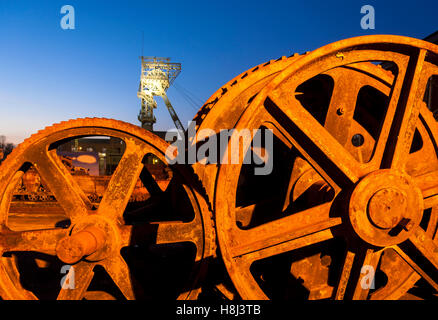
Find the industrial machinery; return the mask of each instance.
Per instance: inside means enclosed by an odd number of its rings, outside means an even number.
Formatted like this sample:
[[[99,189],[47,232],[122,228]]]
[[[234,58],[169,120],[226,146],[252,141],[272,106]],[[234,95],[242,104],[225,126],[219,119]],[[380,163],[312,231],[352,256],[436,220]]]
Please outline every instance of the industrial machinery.
[[[170,292],[174,298],[190,299],[203,296],[209,283],[226,297],[248,299],[389,299],[436,298],[438,290],[438,125],[432,113],[438,108],[428,97],[432,97],[430,81],[438,75],[438,46],[421,40],[397,36],[363,36],[333,43],[308,53],[272,60],[244,72],[219,89],[203,106],[195,117],[197,135],[190,141],[191,145],[205,145],[204,129],[219,135],[222,129],[232,130],[230,141],[246,129],[273,132],[273,146],[256,148],[252,140],[243,140],[239,146],[244,154],[253,151],[266,162],[272,161],[272,173],[265,175],[255,175],[257,165],[240,160],[236,163],[218,163],[172,164],[174,159],[186,150],[177,150],[146,130],[119,121],[104,119],[76,119],[48,127],[23,142],[2,164],[0,173],[0,296],[4,299],[58,298],[87,299],[124,298],[146,298]],[[126,149],[97,206],[92,204],[54,152],[60,142],[77,137],[97,135],[119,137],[126,145]],[[67,222],[45,230],[35,229],[27,216],[10,218],[10,207],[15,187],[30,166],[35,167],[56,198]],[[173,174],[170,183],[160,187],[145,165],[145,157],[151,154],[159,158]],[[59,270],[63,264],[73,265],[77,288],[59,289]],[[150,199],[133,207],[129,200],[139,178],[151,195]],[[36,279],[28,279],[32,263],[35,268],[57,276],[42,290]],[[206,268],[216,260],[222,261],[232,286]],[[111,281],[96,281],[102,269]],[[231,142],[225,145],[229,155],[235,151]],[[178,265],[163,256],[177,256]],[[162,271],[159,279],[153,272]],[[117,290],[109,289],[114,283]]]
[[[0,287],[0,296],[4,299],[60,298],[73,299],[83,298],[90,299],[158,297],[194,298],[199,292],[198,278],[204,273],[206,262],[214,249],[214,240],[211,220],[206,202],[200,195],[186,167],[173,167],[171,180],[163,190],[144,165],[148,157],[153,156],[167,164],[164,154],[168,144],[144,129],[118,121],[105,119],[79,119],[61,123],[45,129],[27,139],[15,149],[10,161],[2,164],[2,174],[7,182],[2,194],[1,241],[2,255]],[[124,141],[126,148],[122,158],[108,185],[98,206],[90,202],[81,188],[57,155],[55,146],[67,137],[90,136],[112,136]],[[29,168],[30,163],[37,170],[57,200],[58,211],[48,213],[45,219],[49,228],[35,227],[30,214],[22,214],[11,220],[9,210],[16,185]],[[128,203],[139,178],[152,195],[142,207],[129,208]],[[58,289],[63,276],[60,271],[63,265],[73,265],[75,288]],[[163,278],[155,274],[164,271],[170,274]],[[167,269],[161,265],[167,261]],[[141,286],[146,281],[148,286]]]
[[[153,109],[157,107],[157,104],[153,97],[158,96],[162,97],[174,122],[176,127],[180,132],[184,132],[184,128],[166,94],[167,90],[179,74],[181,71],[181,63],[171,63],[170,58],[154,57],[146,57],[142,56],[141,61],[142,65],[139,89],[137,94],[141,101],[141,110],[138,118],[142,125],[142,127],[150,131],[153,131],[153,124],[157,121],[153,114]]]
[[[60,156],[61,161],[88,198],[93,203],[97,203],[101,201],[104,193],[111,179],[111,175],[104,175],[100,176],[92,175],[84,168],[72,165],[72,158],[64,156]],[[54,195],[42,180],[38,172],[34,167],[30,167],[23,175],[20,182],[16,185],[16,189],[13,195],[13,202],[33,201],[55,201]],[[145,165],[154,177],[158,185],[166,185],[171,179],[171,172],[164,166],[160,163],[154,164],[150,164],[146,163]],[[146,200],[151,196],[139,178],[136,184],[133,192],[129,200],[131,202],[137,202]]]

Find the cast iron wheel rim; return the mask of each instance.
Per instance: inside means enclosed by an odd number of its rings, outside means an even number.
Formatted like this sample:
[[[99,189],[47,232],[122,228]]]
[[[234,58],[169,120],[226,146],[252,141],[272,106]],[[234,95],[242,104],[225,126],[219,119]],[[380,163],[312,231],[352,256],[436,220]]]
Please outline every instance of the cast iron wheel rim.
[[[212,130],[217,134],[224,129],[228,130],[234,128],[239,118],[248,105],[248,100],[252,98],[277,75],[283,70],[303,56],[295,53],[289,57],[283,57],[263,63],[244,72],[229,81],[213,94],[204,104],[197,113],[194,118],[196,133],[196,138],[199,139],[198,133],[203,129]],[[201,181],[210,200],[213,201],[214,195],[214,187],[216,183],[218,167],[214,164],[205,164],[195,163],[192,167]],[[193,147],[195,141],[189,141]]]
[[[232,79],[215,92],[202,106],[195,116],[193,120],[195,122],[196,138],[199,139],[199,132],[204,129],[215,132],[217,134],[224,129],[228,130],[233,128],[246,107],[247,107],[247,101],[255,95],[278,74],[288,66],[302,56],[295,53],[289,57],[283,57],[263,63],[244,72]],[[211,207],[213,207],[214,192],[217,176],[218,166],[214,163],[203,164],[198,162],[192,165],[192,168],[202,184],[203,189],[210,202]],[[214,256],[221,271],[219,283],[217,283],[218,279],[214,279],[215,283],[215,290],[218,290],[226,299],[235,299],[238,295],[227,275],[223,263],[217,255]],[[194,141],[188,140],[192,147],[195,146]]]
[[[14,151],[3,163],[0,177],[1,193],[0,211],[1,232],[0,245],[2,253],[21,251],[34,251],[57,256],[57,242],[71,232],[77,232],[91,225],[98,226],[105,230],[107,238],[105,244],[105,256],[100,257],[98,251],[80,260],[75,264],[75,277],[79,287],[72,290],[61,289],[57,299],[82,299],[92,278],[93,268],[97,265],[103,267],[126,299],[135,299],[129,267],[119,251],[123,248],[132,245],[135,226],[125,224],[123,214],[132,191],[143,168],[142,158],[147,154],[153,154],[164,163],[168,163],[165,153],[169,145],[158,137],[143,129],[127,123],[109,119],[87,118],[67,121],[52,126],[40,131],[24,141]],[[100,135],[119,138],[125,142],[126,149],[97,210],[93,210],[91,203],[56,156],[56,149],[50,150],[48,148],[58,142],[75,137]],[[214,249],[214,235],[210,221],[210,215],[207,204],[197,191],[198,187],[192,184],[192,175],[183,168],[172,167],[172,171],[178,174],[183,182],[182,186],[193,207],[194,220],[187,222],[167,222],[155,224],[152,229],[156,231],[156,244],[163,244],[189,242],[197,246],[192,270],[186,280],[185,291],[179,293],[178,299],[195,299],[200,291],[200,280],[205,274],[207,257],[211,256]],[[25,162],[33,164],[54,193],[57,200],[71,221],[71,227],[65,228],[31,231],[11,231],[7,226],[7,217],[14,184],[20,179],[20,169]],[[35,295],[21,286],[18,276],[11,267],[10,258],[7,263],[0,264],[0,296],[4,299],[36,299]]]
[[[317,50],[299,60],[284,71],[256,96],[237,125],[235,129],[258,128],[265,122],[260,119],[269,116],[264,107],[267,97],[294,126],[294,134],[284,130],[288,134],[290,145],[296,147],[311,165],[336,192],[336,199],[340,199],[339,194],[348,194],[342,189],[352,191],[353,187],[366,175],[378,169],[389,167],[403,175],[405,171],[416,167],[402,157],[410,150],[412,139],[391,152],[386,150],[387,139],[393,137],[389,133],[392,122],[391,113],[405,106],[397,107],[399,95],[402,87],[409,106],[421,99],[429,76],[437,73],[435,65],[438,50],[435,45],[419,40],[395,36],[367,36],[340,41]],[[385,116],[385,120],[371,160],[365,164],[350,166],[354,159],[336,140],[305,110],[289,103],[285,108],[284,103],[286,89],[280,90],[282,86],[291,92],[302,82],[329,69],[367,61],[392,61],[398,64],[399,69],[388,109],[392,109]],[[250,260],[247,256],[251,251],[256,256],[258,248],[266,251],[275,244],[255,246],[255,241],[246,243],[233,234],[235,228],[235,193],[239,174],[242,164],[237,165],[221,165],[216,191],[216,225],[219,244],[228,271],[238,291],[244,299],[267,299],[266,295],[249,272]],[[274,226],[285,232],[289,232],[295,235],[282,240],[290,242],[288,251],[313,243],[318,243],[334,237],[332,231],[342,226],[351,230],[351,224],[348,216],[329,216],[330,205],[319,205],[320,213],[320,229],[310,230],[295,230],[284,227],[286,221],[292,225],[299,220],[290,219]],[[420,252],[426,253],[428,261],[437,268],[437,257],[431,253],[436,248],[432,241],[433,233],[429,224],[426,232],[420,229],[417,222],[407,240],[390,246],[414,269],[436,289],[436,284],[424,270],[413,261],[413,257],[406,254],[405,243],[410,242]],[[405,118],[404,126],[408,127],[407,140],[411,139],[417,124],[425,127],[431,143],[435,145],[437,128],[431,113],[422,103],[417,103],[412,117]],[[436,203],[436,190],[437,180],[434,171],[424,172],[421,178],[416,178],[415,184],[422,188],[411,187],[417,198],[419,191],[425,209],[434,207]],[[345,272],[341,273],[341,279],[338,283],[337,290],[333,297],[337,299],[346,298],[346,285],[355,289],[347,290],[348,298],[363,299],[368,297],[368,290],[355,290],[356,285],[348,284],[349,263],[344,263]],[[377,290],[371,298],[397,298],[411,286],[419,276],[414,274],[410,276],[408,281],[382,296]],[[379,253],[373,255],[376,246],[368,245],[363,257],[370,265],[378,263]],[[332,169],[329,176],[314,158],[316,154],[325,154]],[[414,96],[408,94],[403,76],[409,68],[409,83],[415,87]],[[313,151],[296,137],[305,137],[315,151]],[[436,210],[432,210],[431,224],[436,224]],[[352,264],[354,260],[354,253],[346,256]],[[425,239],[426,247],[419,244],[419,239]],[[418,182],[427,178],[429,185]],[[277,106],[281,97],[283,102],[282,108]],[[305,239],[304,235],[313,234],[313,238]],[[228,190],[233,190],[233,195],[227,196]],[[245,234],[246,239],[251,238],[250,233]],[[403,120],[402,113],[398,118],[399,122]],[[380,161],[385,152],[385,162]],[[422,205],[414,210],[421,211]],[[418,75],[418,69],[424,73]],[[413,118],[415,122],[405,120]],[[331,143],[330,147],[324,147]]]

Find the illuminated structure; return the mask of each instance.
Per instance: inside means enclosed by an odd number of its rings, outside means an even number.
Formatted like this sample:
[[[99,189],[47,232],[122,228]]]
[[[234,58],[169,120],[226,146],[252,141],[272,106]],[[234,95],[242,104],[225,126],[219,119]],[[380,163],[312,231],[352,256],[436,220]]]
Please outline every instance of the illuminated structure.
[[[153,131],[153,124],[157,121],[152,110],[158,106],[153,96],[161,96],[163,99],[175,124],[176,128],[180,131],[185,131],[183,126],[171,104],[166,94],[167,90],[181,71],[181,63],[171,63],[170,58],[154,57],[147,57],[141,56],[142,66],[140,83],[137,96],[141,99],[141,109],[138,118],[141,123],[142,127],[150,131]]]

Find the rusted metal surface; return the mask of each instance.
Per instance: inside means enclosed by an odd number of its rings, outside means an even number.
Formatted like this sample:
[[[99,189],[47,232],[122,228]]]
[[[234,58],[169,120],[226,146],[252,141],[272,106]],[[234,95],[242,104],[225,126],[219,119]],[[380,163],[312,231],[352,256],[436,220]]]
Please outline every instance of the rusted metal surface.
[[[192,255],[185,251],[175,270],[183,269],[187,259],[190,266],[183,285],[178,287],[178,298],[196,298],[200,292],[207,261],[223,262],[232,285],[221,272],[212,272],[208,279],[225,298],[262,299],[411,299],[418,285],[425,286],[436,293],[438,289],[438,207],[438,128],[432,112],[437,106],[426,105],[428,80],[438,75],[438,46],[418,40],[396,36],[368,36],[339,41],[303,55],[285,57],[256,66],[238,76],[221,88],[207,101],[194,118],[197,133],[206,128],[218,134],[223,129],[271,129],[274,134],[273,153],[266,158],[274,161],[273,172],[266,176],[254,176],[252,164],[202,164],[168,167],[169,179],[160,179],[144,161],[145,155],[152,153],[165,163],[164,152],[169,145],[149,132],[119,121],[104,119],[79,119],[49,127],[28,139],[14,151],[2,165],[0,175],[0,296],[5,299],[32,299],[40,296],[25,284],[20,253],[39,253],[32,262],[43,268],[49,268],[40,255],[52,257],[53,262],[73,265],[79,285],[75,290],[58,290],[57,298],[111,299],[115,294],[94,287],[98,266],[103,268],[126,299],[152,297],[144,294],[135,273],[130,260],[121,253],[125,247],[138,247],[139,241],[147,238],[153,252],[161,245],[169,245],[174,249],[184,243],[191,243],[195,250]],[[121,139],[126,145],[125,152],[113,176],[95,177],[74,174],[56,155],[55,146],[62,140],[86,136],[104,135]],[[23,201],[12,201],[19,185],[28,180],[28,189],[44,187],[53,197],[52,201],[41,201],[30,209]],[[149,257],[139,268],[144,274],[157,256]],[[215,250],[216,233],[220,248],[219,255]],[[168,281],[174,283],[184,276],[178,275]],[[159,284],[153,290],[157,292],[166,287]],[[162,214],[168,206],[172,202],[172,210]],[[28,215],[28,210],[35,212],[37,217]]]
[[[67,236],[58,241],[56,248],[56,256],[62,261],[68,264],[72,264],[76,263],[85,257],[89,260],[90,255],[94,255],[98,252],[101,251],[106,243],[106,232],[100,228],[94,226],[90,226],[69,236]]]
[[[231,80],[215,92],[204,104],[202,108],[198,111],[193,120],[196,124],[196,131],[198,132],[204,129],[212,130],[218,134],[222,129],[233,129],[242,113],[246,108],[250,100],[279,73],[298,59],[303,56],[296,54],[289,57],[281,57],[276,60],[270,60],[242,73]],[[196,163],[192,165],[196,174],[202,181],[204,187],[209,198],[212,203],[214,196],[214,192],[218,168],[218,164],[204,164]],[[193,145],[197,142],[195,141],[188,141]]]
[[[259,182],[239,165],[221,165],[215,191],[216,228],[222,255],[229,274],[243,299],[261,299],[281,297],[352,299],[397,299],[403,296],[421,276],[432,288],[437,289],[438,246],[435,241],[437,221],[435,206],[437,179],[436,123],[423,101],[428,79],[438,73],[437,62],[438,49],[435,45],[414,39],[394,36],[371,36],[344,40],[321,48],[296,61],[264,87],[250,103],[236,125],[236,129],[271,128],[285,152],[276,166],[285,169],[278,174],[287,178]],[[367,286],[363,266],[368,266],[387,281],[376,281],[375,290]],[[398,72],[394,75],[367,61],[392,61]],[[245,214],[250,222],[242,226]],[[274,152],[274,159],[283,154]],[[265,198],[260,190],[270,194]]]
[[[249,100],[255,95],[281,71],[301,57],[301,55],[294,54],[289,57],[281,57],[275,60],[271,60],[254,67],[244,72],[232,79],[213,94],[204,104],[202,108],[198,111],[193,120],[196,124],[196,133],[204,129],[211,130],[219,134],[220,130],[227,129],[233,129],[240,116],[247,106]],[[192,167],[196,175],[201,181],[209,202],[214,206],[213,202],[219,164],[208,164],[194,163]],[[226,299],[236,299],[238,295],[228,276],[221,273],[219,275],[213,274],[214,279],[213,282],[217,283],[216,288]],[[223,265],[220,256],[215,256],[215,262],[220,265],[219,270]],[[196,134],[196,140],[188,142],[193,146],[197,143],[199,138]]]
[[[150,153],[167,163],[164,154],[169,144],[143,129],[119,121],[93,118],[72,120],[49,127],[32,136],[20,145],[2,165],[0,177],[0,226],[0,251],[2,255],[0,266],[0,296],[4,299],[29,299],[45,297],[19,280],[25,277],[19,263],[21,253],[34,254],[34,260],[42,260],[41,256],[58,258],[61,262],[74,266],[75,289],[62,289],[58,281],[51,285],[58,299],[106,298],[108,293],[87,289],[94,284],[93,276],[97,266],[102,267],[125,299],[144,298],[144,293],[122,251],[128,247],[140,248],[143,242],[157,246],[191,243],[195,254],[187,257],[190,261],[180,261],[180,267],[173,266],[176,275],[185,264],[193,265],[181,277],[187,276],[176,296],[182,299],[194,299],[199,293],[199,279],[205,271],[205,264],[214,249],[213,232],[207,205],[191,183],[190,175],[182,168],[172,167],[173,177],[166,190],[162,191],[143,163],[143,158]],[[126,144],[126,150],[98,205],[91,203],[70,172],[62,163],[53,147],[58,141],[85,135],[113,136],[122,139]],[[11,230],[9,223],[9,210],[16,185],[21,179],[28,164],[32,165],[53,193],[60,208],[69,221],[69,225],[37,231],[24,217],[20,231]],[[140,178],[149,191],[153,194],[152,198],[167,202],[167,207],[176,201],[171,217],[176,221],[170,220],[163,204],[153,208],[155,215],[151,220],[145,208],[136,207],[134,211],[127,209],[128,202]],[[58,269],[55,277],[63,274]],[[178,219],[178,210],[183,212]],[[178,208],[182,203],[185,208]]]
[[[76,167],[72,166],[71,161],[68,157],[60,156],[62,162],[66,167],[77,183],[92,203],[96,203],[101,201],[105,190],[110,182],[111,176],[92,176],[87,173],[84,168]],[[50,190],[43,182],[37,171],[32,167],[22,176],[21,183],[17,184],[13,199],[15,201],[54,201],[54,195]],[[153,165],[149,164],[145,164],[153,176],[160,188],[164,190],[166,186],[171,179],[170,172],[160,164]],[[139,179],[129,200],[131,202],[146,201],[150,196],[147,189]]]

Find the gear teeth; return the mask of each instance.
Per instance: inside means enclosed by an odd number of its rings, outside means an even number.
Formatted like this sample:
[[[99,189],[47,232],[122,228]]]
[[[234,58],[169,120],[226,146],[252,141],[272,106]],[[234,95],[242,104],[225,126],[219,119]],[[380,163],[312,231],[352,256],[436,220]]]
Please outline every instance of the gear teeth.
[[[39,135],[47,134],[51,132],[57,131],[59,128],[64,127],[74,122],[78,122],[78,124],[82,122],[101,121],[108,121],[120,123],[137,128],[143,130],[145,130],[132,124],[113,119],[107,118],[102,118],[94,117],[92,118],[88,117],[80,118],[65,120],[59,122],[45,127],[32,134],[27,138],[25,139],[15,148],[12,151],[8,156],[3,162],[2,164],[6,162],[9,158],[15,158],[17,154],[35,142],[36,137],[41,136]],[[94,124],[89,124],[92,125]]]
[[[88,127],[92,127],[119,131],[124,132],[129,136],[134,136],[150,144],[160,152],[164,154],[169,144],[156,135],[142,128],[129,123],[107,118],[87,117],[85,118],[71,119],[67,121],[62,121],[46,127],[31,135],[27,138],[14,149],[3,162],[1,166],[0,182],[10,181],[10,175],[15,173],[18,168],[25,162],[26,150],[33,145],[40,143],[46,143],[43,139],[56,133],[75,128],[83,128],[86,133]],[[205,196],[205,191],[199,179],[194,173],[192,167],[188,166],[179,166],[174,168],[180,174],[186,178],[185,181],[194,195],[199,208],[202,221],[202,227],[205,234],[202,261],[208,262],[211,257],[216,256],[217,248],[217,244],[213,218],[209,201]],[[192,297],[196,297],[200,291],[198,285],[200,284],[196,281],[196,287],[191,288]],[[200,271],[199,275],[203,275],[205,271]]]
[[[294,60],[301,56],[299,55],[301,54],[295,53],[289,57],[283,56],[276,60],[270,60],[264,63],[258,65],[249,70],[252,71],[246,71],[237,76],[231,80],[214,93],[204,104],[198,111],[195,115],[193,119],[197,124],[195,128],[197,129],[201,124],[203,119],[207,116],[208,112],[212,109],[219,99],[225,96],[230,89],[241,81],[242,81],[248,76],[248,72],[258,72],[262,70],[266,67],[270,65],[279,61],[283,61],[289,59]]]
[[[244,72],[232,79],[213,94],[204,104],[199,110],[194,117],[193,120],[196,124],[195,128],[197,132],[210,112],[220,100],[229,95],[231,91],[240,90],[235,88],[239,86],[239,83],[246,80],[248,76],[261,72],[268,67],[271,68],[276,63],[284,63],[284,61],[290,61],[292,62],[300,57],[299,53],[290,57],[282,56],[277,61],[271,60],[254,67]],[[213,212],[213,202],[204,186],[204,185],[192,165],[191,169],[193,176],[197,178],[200,192],[206,201],[211,214],[210,216],[212,225],[215,226],[215,218]],[[215,253],[219,247],[217,241],[216,233],[214,228],[212,238],[216,239],[215,246],[216,244]]]
[[[207,117],[209,113],[220,100],[227,96],[232,89],[241,82],[246,80],[247,76],[261,72],[267,67],[271,68],[275,63],[284,63],[284,61],[290,61],[290,64],[301,56],[296,53],[290,57],[283,56],[276,60],[270,60],[264,63],[262,63],[244,72],[237,76],[232,79],[213,94],[204,104],[199,110],[192,120],[196,122],[195,129],[197,132],[201,126],[203,122]],[[209,199],[208,193],[204,190],[205,195],[211,209],[213,199]],[[194,172],[195,176],[197,174]]]

